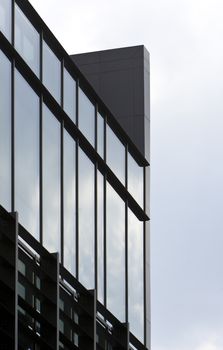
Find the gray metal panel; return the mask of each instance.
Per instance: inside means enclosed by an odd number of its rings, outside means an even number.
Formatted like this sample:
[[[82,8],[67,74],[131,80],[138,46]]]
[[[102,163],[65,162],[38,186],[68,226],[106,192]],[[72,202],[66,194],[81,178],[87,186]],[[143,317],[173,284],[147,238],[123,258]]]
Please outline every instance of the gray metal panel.
[[[70,56],[86,77],[111,111],[115,116],[120,124],[128,134],[139,150],[149,159],[149,130],[145,132],[145,127],[148,127],[145,122],[145,118],[149,119],[149,107],[150,103],[149,90],[149,53],[143,46],[129,47],[74,55]]]

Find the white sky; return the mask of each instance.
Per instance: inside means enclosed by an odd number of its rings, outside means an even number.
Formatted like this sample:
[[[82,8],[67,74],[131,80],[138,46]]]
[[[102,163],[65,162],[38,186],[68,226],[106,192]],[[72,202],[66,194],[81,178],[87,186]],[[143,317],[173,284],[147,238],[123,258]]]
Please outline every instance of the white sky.
[[[119,0],[81,0],[31,0],[31,2],[65,48],[70,54],[125,46],[144,44],[151,53],[151,168],[152,172],[151,189],[151,229],[152,303],[152,350],[223,350],[223,217],[222,213],[223,203],[223,30],[223,0],[141,0],[135,1]]]

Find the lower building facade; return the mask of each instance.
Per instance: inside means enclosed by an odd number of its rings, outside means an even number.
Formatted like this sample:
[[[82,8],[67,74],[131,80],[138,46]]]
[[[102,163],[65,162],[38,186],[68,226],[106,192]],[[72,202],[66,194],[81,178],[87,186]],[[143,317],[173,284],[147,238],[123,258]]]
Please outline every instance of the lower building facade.
[[[0,241],[0,310],[1,314],[0,329],[1,349],[22,349],[26,350],[55,349],[102,349],[106,350],[131,349],[145,350],[150,348],[150,336],[149,219],[149,151],[148,112],[147,81],[145,77],[145,53],[140,60],[141,81],[139,80],[142,111],[131,116],[135,120],[133,129],[139,127],[139,131],[132,134],[120,121],[115,110],[97,89],[75,59],[69,56],[27,0],[3,0],[0,4]],[[117,103],[126,106],[124,99],[116,97]],[[144,47],[135,47],[136,52],[145,52]],[[140,144],[140,134],[144,141]]]

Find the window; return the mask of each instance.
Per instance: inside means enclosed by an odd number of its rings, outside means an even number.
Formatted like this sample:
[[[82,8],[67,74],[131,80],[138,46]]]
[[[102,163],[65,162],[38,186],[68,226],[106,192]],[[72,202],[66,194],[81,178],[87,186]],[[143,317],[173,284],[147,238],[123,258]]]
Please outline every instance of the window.
[[[143,181],[144,175],[144,168],[139,166],[132,156],[128,152],[128,190],[133,197],[143,209],[143,201],[144,203],[143,196],[143,189],[144,185]]]
[[[104,135],[105,123],[104,119],[99,112],[97,115],[97,151],[102,158],[104,159]]]
[[[48,108],[43,104],[43,245],[51,252],[60,252],[60,223],[61,225],[60,214],[61,203],[60,196],[60,128],[60,124],[56,118]]]
[[[11,41],[11,1],[7,0],[1,0],[0,3],[0,29],[9,41]]]
[[[98,284],[97,288],[98,296],[99,301],[104,304],[104,205],[105,207],[104,198],[104,177],[99,171],[97,174],[97,202],[98,200],[97,207],[97,254],[98,276]]]
[[[144,276],[144,272],[143,265],[144,267],[143,234],[143,222],[139,221],[136,217],[131,210],[128,210],[128,301],[130,330],[142,343],[144,340]]]
[[[39,68],[40,46],[40,38],[39,34],[32,25],[17,5],[15,5],[15,48],[38,77],[39,75]]]
[[[79,125],[79,128],[84,135],[93,146],[95,145],[95,107],[91,102],[89,99],[82,90],[83,89],[79,89],[79,117],[78,121]]]
[[[61,103],[61,63],[59,60],[50,48],[46,43],[47,42],[43,41],[43,82],[46,87],[59,104]]]
[[[108,165],[114,173],[119,179],[121,181],[124,186],[125,184],[125,148],[124,146],[109,126],[107,124],[107,163]]]
[[[24,227],[38,239],[39,239],[39,98],[17,70],[15,72],[15,208],[19,214],[19,220]]]
[[[95,287],[94,262],[94,253],[95,249],[94,242],[94,218],[95,212],[94,208],[95,204],[94,181],[94,165],[81,149],[79,147],[79,195],[78,193],[79,201],[79,205],[78,209],[79,215],[79,280],[87,289],[91,289]]]
[[[0,202],[7,210],[11,211],[11,64],[4,54],[0,50],[0,115],[0,158],[1,162],[0,171]]]
[[[125,322],[125,204],[113,188],[107,183],[107,213],[106,232],[107,260],[106,264],[107,270],[107,307],[121,322]]]
[[[76,196],[76,162],[76,143],[68,133],[67,131],[64,131],[64,266],[76,277]]]
[[[76,82],[65,68],[64,70],[64,110],[72,120],[75,124],[76,122]]]

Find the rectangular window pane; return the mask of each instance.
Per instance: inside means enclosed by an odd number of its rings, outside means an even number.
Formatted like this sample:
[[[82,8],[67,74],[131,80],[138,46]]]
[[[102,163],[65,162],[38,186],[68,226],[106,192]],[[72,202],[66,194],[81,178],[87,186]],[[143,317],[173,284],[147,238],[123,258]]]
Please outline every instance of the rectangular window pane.
[[[15,72],[15,208],[19,214],[19,220],[24,227],[38,239],[39,239],[39,162],[39,98],[17,70]]]
[[[95,146],[95,107],[89,99],[82,90],[83,89],[79,89],[79,117],[78,122],[79,124],[79,128],[84,135],[93,146]]]
[[[76,82],[65,68],[64,71],[64,109],[65,111],[72,120],[75,124],[76,122]]]
[[[75,164],[76,160],[76,143],[68,133],[64,130],[64,266],[76,277],[76,203],[75,199],[76,191],[76,168]]]
[[[139,166],[132,156],[128,153],[128,190],[141,207],[143,207],[143,199],[144,175],[144,168]]]
[[[102,158],[104,159],[104,129],[105,123],[104,119],[99,112],[97,115],[97,151]]]
[[[11,42],[11,1],[9,0],[1,0],[0,3],[0,29],[9,41]]]
[[[60,133],[60,124],[56,118],[47,107],[43,104],[43,245],[51,252],[60,252],[60,204]]]
[[[95,213],[94,206],[94,165],[81,149],[79,149],[79,205],[78,209],[79,215],[79,279],[82,284],[88,289],[95,288],[94,261],[94,217]]]
[[[121,322],[125,322],[125,204],[113,188],[107,183],[107,218],[106,227],[107,257],[107,261],[106,265],[107,271],[107,307]]]
[[[39,34],[17,5],[15,5],[15,48],[38,77],[39,75],[39,68],[40,46],[40,38]]]
[[[105,206],[104,199],[104,179],[103,175],[99,172],[98,171],[97,186],[98,184],[97,191],[98,189],[97,198],[98,201],[97,206],[97,220],[98,218],[97,225],[97,253],[98,273],[98,287],[97,285],[98,299],[99,301],[104,304],[104,204]]]
[[[125,186],[125,148],[124,146],[109,126],[107,124],[107,163],[108,165],[114,173]]]
[[[128,294],[129,316],[130,330],[142,343],[144,340],[144,282],[143,284],[144,279],[143,258],[144,260],[143,245],[143,222],[140,222],[132,212],[128,209]]]
[[[7,210],[11,211],[11,64],[4,54],[0,50],[0,165],[0,202]]]
[[[61,103],[61,63],[59,60],[47,44],[43,41],[43,82],[46,87],[59,104]]]

